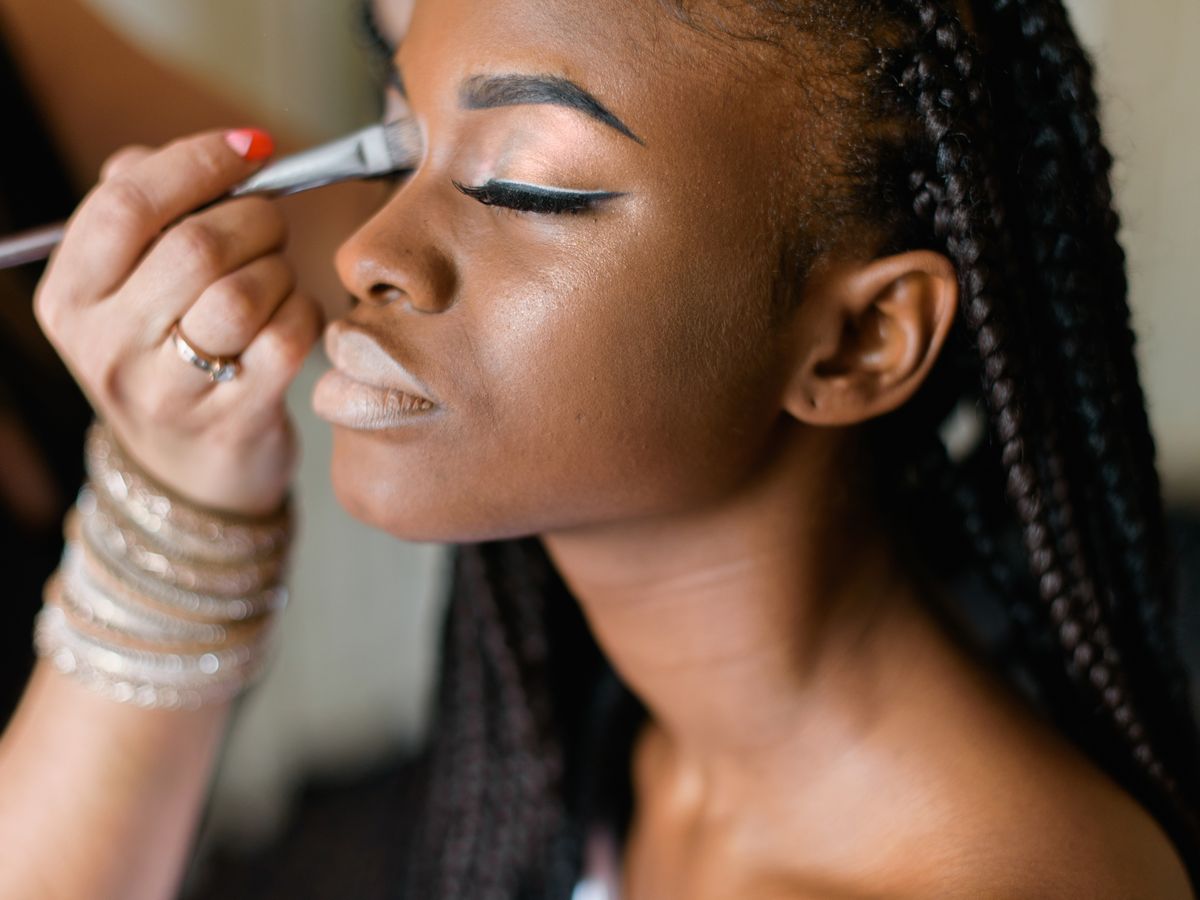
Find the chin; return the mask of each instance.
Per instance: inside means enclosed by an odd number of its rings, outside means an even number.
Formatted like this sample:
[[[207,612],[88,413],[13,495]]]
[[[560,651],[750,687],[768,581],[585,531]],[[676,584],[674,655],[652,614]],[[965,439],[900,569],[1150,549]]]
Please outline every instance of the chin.
[[[334,426],[331,478],[337,501],[356,519],[406,542],[464,544],[597,529],[606,530],[623,523],[676,517],[709,507],[736,489],[745,474],[745,465],[713,466],[707,454],[691,467],[679,466],[681,454],[673,449],[624,457],[607,444],[581,448],[548,441],[513,452],[501,443],[494,447],[474,446],[469,438],[407,434],[402,431],[366,432]]]
[[[472,543],[530,536],[538,530],[533,522],[525,522],[525,517],[503,508],[469,488],[468,481],[445,470],[446,457],[431,453],[422,453],[381,433],[358,432],[335,427],[330,472],[334,493],[340,505],[354,518],[408,543]]]
[[[444,504],[435,503],[434,474],[421,461],[404,458],[412,456],[380,434],[353,431],[335,426],[330,473],[334,494],[339,504],[355,519],[408,542],[455,542],[458,538],[446,517]]]

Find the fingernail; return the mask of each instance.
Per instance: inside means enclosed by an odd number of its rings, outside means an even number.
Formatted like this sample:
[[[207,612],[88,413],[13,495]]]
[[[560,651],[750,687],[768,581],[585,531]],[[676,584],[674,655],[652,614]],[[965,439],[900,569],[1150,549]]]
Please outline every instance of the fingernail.
[[[251,162],[263,161],[273,155],[275,149],[273,140],[268,133],[259,129],[248,128],[227,131],[224,136],[227,143],[238,155]]]

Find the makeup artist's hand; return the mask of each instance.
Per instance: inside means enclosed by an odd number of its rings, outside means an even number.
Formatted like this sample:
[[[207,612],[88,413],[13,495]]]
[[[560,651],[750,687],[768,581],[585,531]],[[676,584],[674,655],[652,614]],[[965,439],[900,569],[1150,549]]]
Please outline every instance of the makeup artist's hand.
[[[251,132],[207,133],[152,151],[136,148],[120,152],[106,164],[102,181],[77,210],[38,290],[34,306],[39,322],[101,417],[108,422],[125,448],[150,474],[186,498],[214,509],[255,515],[275,510],[283,499],[295,468],[297,445],[283,396],[322,330],[320,307],[294,290],[294,275],[281,254],[286,235],[282,218],[270,202],[256,197],[225,202],[190,216],[191,211],[222,196],[257,168],[270,141]],[[231,382],[217,384],[181,358],[169,335],[176,321],[189,342],[208,355],[239,358],[242,372]]]

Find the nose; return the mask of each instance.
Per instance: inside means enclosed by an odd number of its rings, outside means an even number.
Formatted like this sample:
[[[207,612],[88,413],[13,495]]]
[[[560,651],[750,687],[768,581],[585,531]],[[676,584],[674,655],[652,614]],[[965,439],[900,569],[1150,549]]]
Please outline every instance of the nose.
[[[401,187],[381,209],[340,246],[336,258],[336,267],[343,285],[363,304],[382,306],[398,302],[418,313],[441,313],[453,306],[458,286],[456,269],[448,250],[438,239],[436,202],[422,185],[414,180]]]

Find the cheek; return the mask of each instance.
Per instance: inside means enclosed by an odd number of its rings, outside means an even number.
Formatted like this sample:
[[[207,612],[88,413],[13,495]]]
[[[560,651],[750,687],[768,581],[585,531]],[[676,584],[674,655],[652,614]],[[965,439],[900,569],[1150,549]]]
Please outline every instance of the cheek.
[[[763,274],[746,255],[714,238],[721,232],[688,230],[651,245],[637,238],[589,250],[572,265],[511,285],[516,302],[482,306],[471,332],[477,337],[475,366],[487,388],[488,414],[474,417],[475,424],[491,429],[478,439],[490,469],[508,473],[520,493],[500,499],[498,505],[552,514],[553,525],[666,511],[710,498],[744,475],[748,460],[777,416],[774,367]]]
[[[444,321],[437,347],[425,347],[453,363],[453,397],[444,417],[409,433],[362,434],[336,429],[332,480],[341,503],[354,515],[406,539],[452,541],[498,539],[632,517],[676,513],[714,499],[748,477],[779,417],[777,355],[773,352],[769,310],[770,272],[758,257],[752,231],[709,224],[684,230],[648,221],[605,238],[599,227],[566,247],[503,242],[504,254],[478,255],[463,270],[461,299]]]

